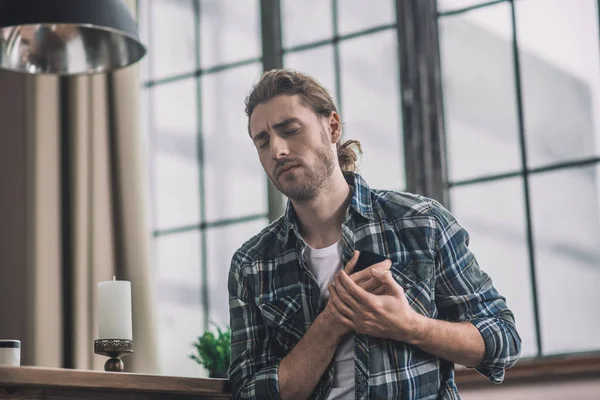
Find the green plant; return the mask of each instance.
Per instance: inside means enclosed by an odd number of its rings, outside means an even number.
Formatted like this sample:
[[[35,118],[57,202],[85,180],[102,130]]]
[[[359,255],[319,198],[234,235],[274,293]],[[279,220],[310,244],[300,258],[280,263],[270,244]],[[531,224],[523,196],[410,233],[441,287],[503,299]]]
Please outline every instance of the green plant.
[[[224,331],[219,328],[216,324],[212,323],[217,329],[217,336],[209,330],[205,331],[203,335],[199,337],[193,345],[196,350],[196,354],[190,354],[189,357],[190,358],[206,368],[209,372],[211,377],[226,377],[230,361],[230,354],[231,332],[229,327]]]

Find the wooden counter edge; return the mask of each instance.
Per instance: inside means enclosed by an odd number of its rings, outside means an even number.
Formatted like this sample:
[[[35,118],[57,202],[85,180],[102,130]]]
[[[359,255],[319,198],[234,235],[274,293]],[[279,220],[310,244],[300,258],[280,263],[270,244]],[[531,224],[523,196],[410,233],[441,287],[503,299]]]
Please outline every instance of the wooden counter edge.
[[[507,385],[527,383],[535,383],[560,380],[600,378],[600,353],[592,353],[588,354],[579,354],[555,356],[550,356],[519,361],[514,367],[506,370],[503,385]],[[476,387],[488,385],[494,385],[485,377],[472,368],[457,367],[455,373],[457,384],[459,388]]]
[[[0,386],[29,387],[84,388],[139,392],[175,392],[183,394],[214,395],[227,397],[231,396],[227,380],[223,379],[189,378],[185,377],[148,375],[128,373],[115,373],[99,371],[77,370],[25,366],[19,367],[0,367]],[[519,362],[512,368],[507,370],[503,385],[530,383],[575,379],[600,378],[600,352],[591,354],[556,356],[534,359],[525,359]],[[487,378],[471,368],[457,367],[455,374],[458,388],[465,388],[492,385]]]
[[[72,389],[98,389],[135,392],[171,392],[180,394],[205,395],[209,394],[218,396],[231,397],[226,379],[213,379],[150,375],[127,373],[120,373],[97,371],[63,369],[25,366],[17,367],[8,367],[0,366],[0,387],[48,387]]]

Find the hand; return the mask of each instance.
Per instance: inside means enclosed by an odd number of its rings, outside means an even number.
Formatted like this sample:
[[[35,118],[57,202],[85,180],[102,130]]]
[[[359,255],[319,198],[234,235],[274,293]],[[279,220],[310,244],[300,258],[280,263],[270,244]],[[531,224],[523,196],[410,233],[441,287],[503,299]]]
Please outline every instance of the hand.
[[[352,323],[342,314],[339,311],[329,299],[322,313],[319,316],[327,327],[332,330],[332,333],[340,337],[352,330]],[[355,251],[352,257],[346,265],[345,269],[351,271],[354,267],[357,261],[359,253]],[[331,293],[331,284],[329,284],[328,288]]]
[[[330,298],[325,307],[321,313],[317,318],[329,332],[335,336],[340,339],[347,333],[353,329],[351,321],[339,312],[339,311],[333,303]]]
[[[388,271],[391,266],[391,260],[387,260],[373,265],[362,271],[352,274],[360,253],[356,250],[351,258],[343,269],[349,274],[353,275],[349,277],[359,286],[366,291],[377,295],[385,293],[385,287],[381,284],[381,280],[370,272],[375,269],[383,271]],[[347,318],[330,299],[322,313],[322,317],[324,321],[334,334],[341,336],[354,329],[352,321]],[[328,287],[330,294],[332,291],[332,283]]]
[[[381,271],[371,268],[370,272],[373,278],[377,279],[384,288],[384,295],[375,295],[366,291],[357,284],[342,270],[335,278],[333,283],[330,287],[330,298],[329,302],[342,317],[338,317],[352,328],[356,332],[376,337],[392,339],[405,342],[410,342],[418,335],[419,325],[422,317],[410,307],[403,289],[394,279],[390,271]]]
[[[391,260],[387,260],[374,264],[367,268],[354,274],[352,273],[356,264],[359,255],[359,251],[355,251],[353,256],[344,269],[347,275],[360,287],[366,291],[378,295],[385,293],[385,288],[381,283],[381,279],[375,277],[371,272],[372,269],[376,269],[382,271],[389,270],[391,266]]]

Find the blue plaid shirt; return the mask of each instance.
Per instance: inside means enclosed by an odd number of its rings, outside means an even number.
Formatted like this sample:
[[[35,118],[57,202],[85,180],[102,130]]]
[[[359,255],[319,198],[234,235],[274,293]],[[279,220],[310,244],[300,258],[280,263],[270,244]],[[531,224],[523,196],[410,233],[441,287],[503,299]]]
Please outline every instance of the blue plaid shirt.
[[[347,263],[355,250],[369,250],[387,256],[392,262],[391,270],[395,279],[404,289],[410,305],[416,311],[431,318],[470,322],[480,331],[485,343],[485,358],[476,369],[497,384],[503,381],[505,369],[515,364],[521,352],[521,341],[514,324],[514,316],[486,273],[480,269],[474,256],[468,248],[469,238],[450,213],[436,201],[412,194],[370,189],[359,174],[346,174],[346,179],[353,189],[353,195],[342,226],[343,264]],[[280,362],[300,340],[325,305],[317,283],[305,264],[304,251],[307,245],[300,235],[293,207],[288,203],[287,213],[244,244],[233,256],[229,276],[228,287],[230,299],[231,357],[229,375],[234,399],[279,399],[278,368]],[[454,365],[413,346],[397,341],[355,334],[355,391],[357,399],[454,399],[459,397],[454,378]],[[333,360],[312,393],[312,399],[326,399],[332,386],[334,364]]]

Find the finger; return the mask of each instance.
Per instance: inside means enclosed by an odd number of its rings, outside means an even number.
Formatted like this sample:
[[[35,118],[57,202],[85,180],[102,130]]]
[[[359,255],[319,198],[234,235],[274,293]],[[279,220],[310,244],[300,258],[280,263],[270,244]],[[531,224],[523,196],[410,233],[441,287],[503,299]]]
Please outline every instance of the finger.
[[[372,278],[369,268],[351,274],[346,271],[353,281],[358,284],[366,281]]]
[[[338,275],[340,282],[351,297],[355,299],[360,303],[371,306],[373,301],[372,297],[373,295],[367,292],[356,284],[343,270]],[[347,303],[351,306],[353,304]]]
[[[335,285],[329,285],[329,291],[330,297],[329,302],[331,302],[336,310],[342,315],[352,320],[355,314],[353,310],[345,303],[343,299],[340,295]]]
[[[372,265],[369,269],[376,269],[382,271],[386,270],[390,270],[392,264],[391,260],[387,259],[385,260]]]
[[[336,290],[336,294],[340,297],[341,300],[353,310],[354,314],[363,307],[358,300],[354,298],[348,291],[341,280],[340,277],[343,271],[335,276],[334,281]]]
[[[380,280],[376,278],[372,277],[368,279],[360,282],[355,282],[358,286],[362,288],[366,291],[372,293],[373,291],[374,290],[382,285]]]
[[[373,276],[379,279],[381,283],[386,289],[386,293],[393,295],[398,295],[402,293],[402,289],[398,283],[395,280],[392,275],[391,271],[387,270],[383,271],[375,270],[371,272],[375,275]]]
[[[386,290],[385,286],[381,286],[381,285],[379,286],[370,292],[371,293],[375,295],[381,295],[386,294]]]
[[[352,257],[348,262],[345,267],[344,270],[348,274],[352,274],[352,270],[353,271],[359,256],[360,252],[356,250],[355,250]]]
[[[369,280],[372,276],[370,269],[386,270],[390,270],[392,262],[388,259],[385,260],[380,262],[372,265],[362,271],[352,274],[351,277],[356,284]]]

